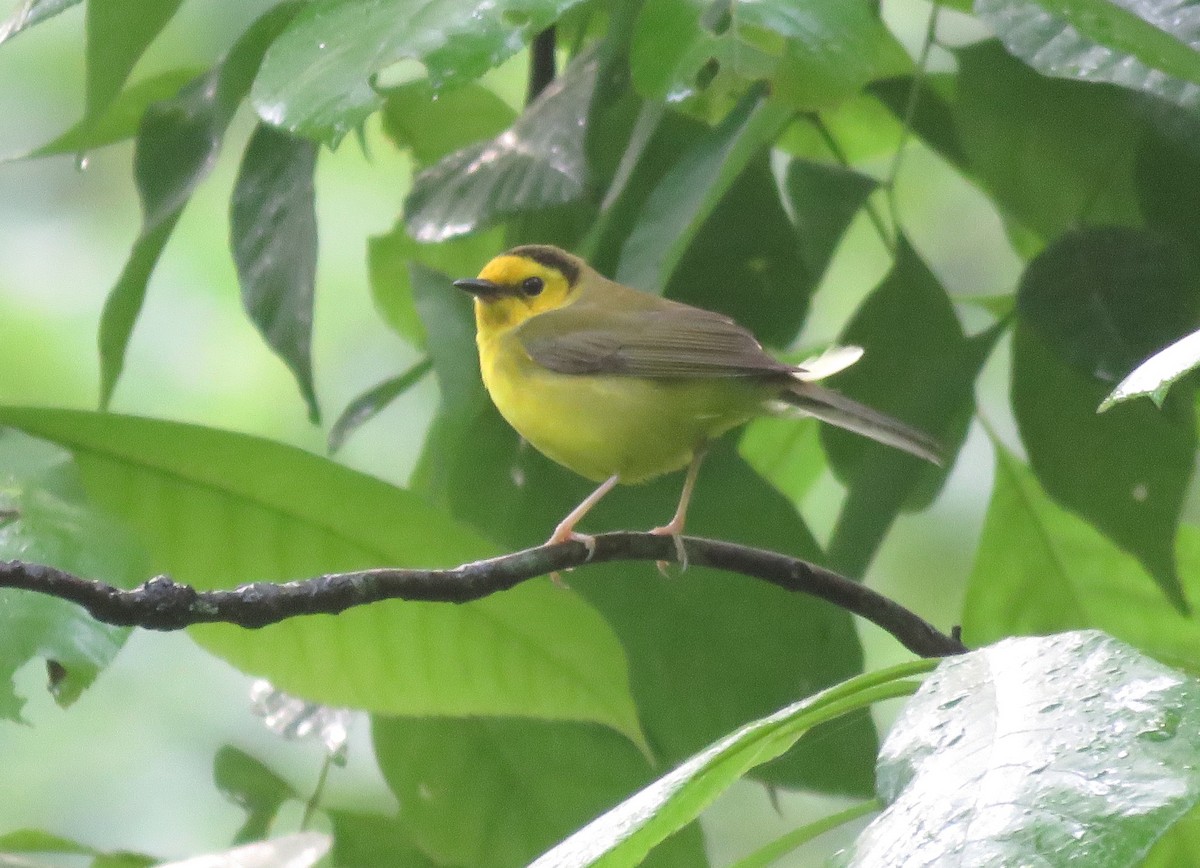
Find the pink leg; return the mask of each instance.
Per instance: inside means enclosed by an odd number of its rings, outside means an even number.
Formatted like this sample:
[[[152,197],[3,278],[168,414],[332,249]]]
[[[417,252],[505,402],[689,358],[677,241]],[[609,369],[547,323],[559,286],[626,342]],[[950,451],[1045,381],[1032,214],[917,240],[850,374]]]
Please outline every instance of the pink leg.
[[[687,568],[687,557],[682,538],[686,517],[692,494],[706,450],[700,448],[694,455],[688,469],[684,484],[675,514],[669,523],[663,526],[652,529],[650,533],[654,534],[671,536],[674,541],[678,562],[683,570]],[[665,572],[665,562],[659,562],[660,572]]]
[[[560,522],[547,542],[548,545],[568,541],[578,541],[584,543],[589,552],[589,557],[594,553],[595,543],[594,538],[574,531],[575,525],[617,484],[619,477],[615,474],[604,482],[574,509]]]

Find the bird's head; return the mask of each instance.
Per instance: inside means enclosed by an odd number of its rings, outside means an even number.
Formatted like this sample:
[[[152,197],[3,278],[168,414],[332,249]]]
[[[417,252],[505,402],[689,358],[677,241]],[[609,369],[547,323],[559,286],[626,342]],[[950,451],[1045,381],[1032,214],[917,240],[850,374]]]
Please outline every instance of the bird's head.
[[[556,247],[545,245],[525,245],[511,249],[489,261],[476,278],[456,280],[453,285],[475,295],[477,325],[481,328],[503,330],[519,325],[531,316],[561,307],[575,299],[581,287],[581,280],[589,268],[583,260]]]

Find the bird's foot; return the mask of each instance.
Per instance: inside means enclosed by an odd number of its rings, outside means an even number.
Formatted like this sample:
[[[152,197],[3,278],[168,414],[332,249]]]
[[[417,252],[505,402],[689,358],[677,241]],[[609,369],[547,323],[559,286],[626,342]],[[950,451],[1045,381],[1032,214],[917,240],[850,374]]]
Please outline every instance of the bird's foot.
[[[670,536],[674,544],[678,562],[681,571],[686,571],[688,564],[688,559],[682,536],[683,527],[674,521],[663,526],[652,529],[648,533],[664,536]],[[667,576],[667,561],[656,561],[660,574]]]
[[[566,542],[579,542],[583,544],[587,551],[585,562],[590,560],[595,556],[596,544],[595,536],[579,533],[570,528],[560,525],[547,541],[546,546]],[[569,585],[564,581],[559,571],[553,571],[548,575],[552,582],[557,586],[564,589],[569,589]]]

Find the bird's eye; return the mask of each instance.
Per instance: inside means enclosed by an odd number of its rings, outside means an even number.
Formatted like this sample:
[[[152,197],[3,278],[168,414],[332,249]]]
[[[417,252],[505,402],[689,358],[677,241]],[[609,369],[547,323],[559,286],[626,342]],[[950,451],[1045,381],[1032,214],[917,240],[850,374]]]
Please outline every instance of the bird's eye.
[[[529,277],[524,280],[521,285],[521,289],[524,294],[528,296],[535,296],[541,293],[544,288],[544,282],[542,278],[538,277]]]

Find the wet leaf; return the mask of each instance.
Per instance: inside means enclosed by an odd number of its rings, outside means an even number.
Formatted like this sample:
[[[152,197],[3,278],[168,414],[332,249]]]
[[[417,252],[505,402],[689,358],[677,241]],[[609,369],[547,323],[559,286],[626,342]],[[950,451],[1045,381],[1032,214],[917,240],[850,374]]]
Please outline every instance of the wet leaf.
[[[477,0],[423,0],[415,5],[405,0],[318,0],[307,7],[270,50],[254,88],[253,102],[263,121],[305,137],[334,144],[382,105],[383,97],[372,87],[372,76],[406,58],[423,62],[435,89],[472,80],[515,53],[580,0],[503,0],[494,3]]]
[[[109,293],[102,314],[98,337],[101,365],[100,405],[107,408],[121,373],[128,343],[143,303],[149,278],[191,193],[213,167],[226,128],[248,89],[268,44],[297,9],[295,2],[275,7],[255,22],[212,70],[186,86],[175,98],[152,105],[141,119],[135,151],[134,172],[143,211],[142,228],[120,277]]]
[[[539,96],[509,129],[494,139],[456,151],[418,175],[405,202],[405,222],[410,235],[419,242],[437,242],[474,232],[510,214],[566,204],[582,197],[587,181],[586,128],[598,67],[594,59],[580,58]]]
[[[312,422],[319,422],[320,413],[313,380],[311,349],[317,249],[314,179],[318,145],[259,124],[246,148],[230,204],[230,243],[239,278],[243,307],[270,347],[285,362],[297,380]]]
[[[997,34],[1008,50],[1044,75],[1111,83],[1153,94],[1189,108],[1195,106],[1200,97],[1200,8],[1172,0],[1128,0],[1124,3],[1098,0],[976,0],[975,13]]]
[[[1087,631],[1046,637],[1010,639],[944,662],[909,702],[889,734],[878,758],[879,794],[888,807],[858,838],[847,859],[850,866],[900,866],[919,853],[926,864],[1015,864],[1135,866],[1154,841],[1200,799],[1200,773],[1194,760],[1200,747],[1200,683],[1098,632]]]

